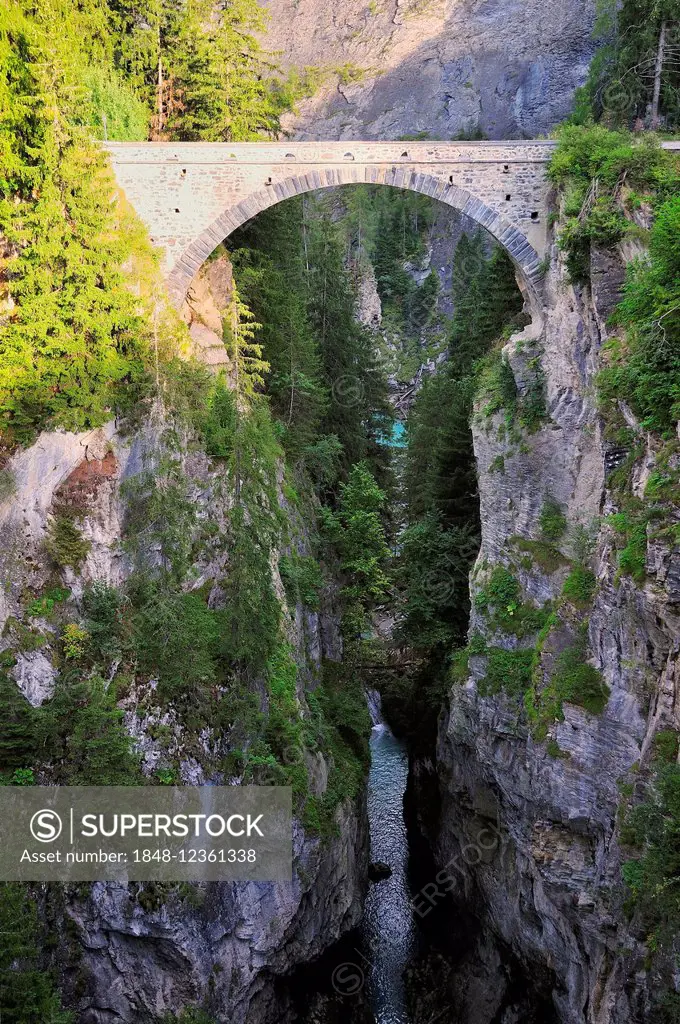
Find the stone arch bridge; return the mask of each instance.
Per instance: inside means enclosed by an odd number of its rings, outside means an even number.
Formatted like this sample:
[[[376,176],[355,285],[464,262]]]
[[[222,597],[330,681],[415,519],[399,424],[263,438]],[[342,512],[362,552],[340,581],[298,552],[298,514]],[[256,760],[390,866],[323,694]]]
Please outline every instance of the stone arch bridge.
[[[556,144],[546,141],[485,142],[284,142],[250,143],[106,143],[118,185],[149,230],[153,244],[162,248],[167,285],[173,303],[179,308],[198,269],[214,249],[237,228],[267,208],[290,197],[314,190],[355,183],[381,184],[423,193],[455,208],[484,227],[507,249],[517,268],[519,281],[537,307],[547,235],[548,193],[547,166]]]

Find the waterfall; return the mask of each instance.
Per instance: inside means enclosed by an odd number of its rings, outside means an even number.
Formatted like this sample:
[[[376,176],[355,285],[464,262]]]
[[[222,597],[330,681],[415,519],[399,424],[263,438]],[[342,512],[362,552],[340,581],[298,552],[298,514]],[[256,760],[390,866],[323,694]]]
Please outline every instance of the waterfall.
[[[366,697],[368,709],[373,727],[384,725],[382,714],[381,694],[375,689],[368,689],[366,692]]]

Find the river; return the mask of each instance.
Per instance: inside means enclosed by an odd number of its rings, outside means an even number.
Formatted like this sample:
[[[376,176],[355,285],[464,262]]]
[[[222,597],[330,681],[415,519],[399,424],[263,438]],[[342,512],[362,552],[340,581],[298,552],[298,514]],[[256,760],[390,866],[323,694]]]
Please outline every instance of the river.
[[[408,839],[403,810],[403,801],[408,775],[408,755],[404,744],[396,738],[384,723],[376,721],[371,736],[371,765],[368,794],[368,812],[371,841],[371,860],[386,862],[393,871],[389,878],[371,884],[366,899],[362,930],[363,969],[365,973],[371,1008],[377,1024],[411,1024],[405,1001],[403,972],[413,958],[417,947],[417,938],[408,879]],[[375,718],[379,703],[372,699],[371,706]]]

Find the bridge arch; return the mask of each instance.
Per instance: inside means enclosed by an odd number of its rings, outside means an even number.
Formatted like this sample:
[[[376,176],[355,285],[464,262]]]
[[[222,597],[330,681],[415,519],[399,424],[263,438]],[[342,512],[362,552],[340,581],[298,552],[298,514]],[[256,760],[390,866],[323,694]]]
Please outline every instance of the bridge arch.
[[[238,228],[265,210],[294,196],[318,190],[355,184],[383,185],[421,193],[454,208],[471,219],[491,234],[508,252],[515,266],[519,284],[533,312],[538,313],[541,307],[539,296],[542,274],[540,257],[523,232],[513,223],[469,191],[439,176],[425,172],[416,172],[404,167],[366,168],[364,174],[350,166],[346,167],[327,168],[322,172],[317,171],[268,180],[265,187],[253,192],[236,204],[229,204],[197,237],[184,251],[168,275],[166,283],[173,304],[178,308],[182,305],[193,279],[208,256]]]

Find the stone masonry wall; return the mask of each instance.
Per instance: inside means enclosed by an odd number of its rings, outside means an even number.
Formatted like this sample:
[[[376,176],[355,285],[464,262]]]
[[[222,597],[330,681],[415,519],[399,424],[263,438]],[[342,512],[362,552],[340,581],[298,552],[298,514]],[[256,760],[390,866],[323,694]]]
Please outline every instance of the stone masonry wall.
[[[297,194],[316,189],[360,182],[383,184],[423,192],[461,210],[496,236],[508,249],[529,283],[540,279],[539,264],[545,245],[547,195],[546,166],[555,145],[549,142],[479,143],[390,142],[316,143],[285,142],[226,144],[192,143],[109,143],[108,148],[119,187],[150,230],[152,241],[164,249],[168,283],[174,301],[179,304],[198,268],[213,249],[238,226],[268,207]]]

